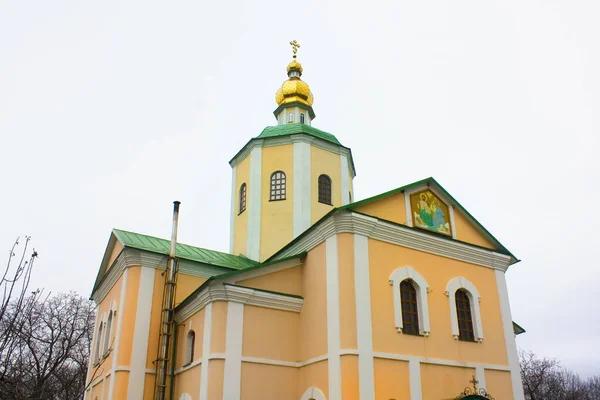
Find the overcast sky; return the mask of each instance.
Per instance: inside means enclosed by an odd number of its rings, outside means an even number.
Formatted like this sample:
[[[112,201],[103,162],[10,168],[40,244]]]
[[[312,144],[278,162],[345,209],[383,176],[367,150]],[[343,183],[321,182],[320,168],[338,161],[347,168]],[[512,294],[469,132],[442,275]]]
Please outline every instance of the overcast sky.
[[[597,252],[600,245],[600,111],[600,4],[597,0],[413,1],[170,1],[0,1],[0,244],[7,252],[16,236],[30,234],[40,254],[33,283],[55,292],[73,290],[89,296],[112,227],[169,238],[173,199],[181,200],[180,242],[227,251],[229,234],[230,158],[265,126],[274,125],[275,91],[286,78],[285,67],[291,59],[290,40],[300,41],[299,59],[315,97],[316,127],[334,133],[344,145],[352,148],[356,167],[355,196],[358,200],[432,175],[522,261],[507,271],[513,318],[528,331],[517,339],[518,346],[559,360],[583,375],[600,374],[600,268]]]

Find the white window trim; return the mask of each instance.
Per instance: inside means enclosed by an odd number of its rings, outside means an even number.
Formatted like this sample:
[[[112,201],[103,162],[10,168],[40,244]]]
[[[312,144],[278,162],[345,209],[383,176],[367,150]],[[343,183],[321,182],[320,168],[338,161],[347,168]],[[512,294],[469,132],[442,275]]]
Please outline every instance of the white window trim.
[[[301,397],[301,400],[326,400],[326,398],[324,394],[320,389],[313,387],[309,387],[303,394]]]
[[[482,342],[484,337],[483,334],[482,323],[479,304],[481,300],[480,294],[474,285],[464,277],[456,277],[449,281],[446,288],[446,294],[449,298],[450,314],[452,334],[455,340],[458,340],[459,336],[459,330],[456,307],[455,296],[456,291],[460,289],[465,290],[469,299],[473,324],[474,335],[477,342]]]
[[[192,354],[194,354],[193,348],[195,345],[195,338],[196,340],[195,332],[193,329],[189,329],[186,336],[186,352],[185,365],[195,362],[192,358]],[[190,333],[194,332],[194,341],[190,340]]]
[[[112,331],[115,324],[115,318],[117,306],[114,300],[110,304],[109,309],[107,313],[103,318],[105,318],[105,323],[103,331],[104,331],[104,338],[102,342],[102,350],[101,352],[103,357],[106,357],[108,355],[110,348],[110,342],[112,335]],[[108,323],[108,318],[111,314],[112,312],[111,323],[109,327]]]
[[[403,324],[402,319],[402,311],[400,287],[400,283],[407,279],[411,280],[417,292],[417,303],[419,322],[419,334],[425,336],[429,336],[430,332],[429,311],[428,309],[427,294],[429,290],[429,286],[425,278],[421,275],[412,267],[406,266],[395,270],[389,278],[389,282],[393,287],[394,317],[395,325],[397,332],[402,333]]]

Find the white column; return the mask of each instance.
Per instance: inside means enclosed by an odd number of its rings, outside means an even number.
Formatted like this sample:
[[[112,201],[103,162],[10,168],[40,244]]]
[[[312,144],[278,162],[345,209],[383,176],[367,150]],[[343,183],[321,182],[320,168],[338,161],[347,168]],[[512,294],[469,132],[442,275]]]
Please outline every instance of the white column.
[[[357,333],[358,363],[360,399],[366,400],[375,398],[374,391],[374,367],[373,354],[372,331],[371,308],[370,285],[368,248],[368,237],[354,233],[354,253],[355,275],[356,314],[357,322]]]
[[[235,165],[232,169],[232,179],[231,196],[230,219],[230,248],[229,252],[233,254],[234,248],[235,219],[237,214],[236,199],[238,191],[236,179],[236,172],[237,168]]]
[[[326,239],[326,272],[327,302],[327,329],[328,351],[329,400],[341,400],[342,396],[341,373],[340,348],[340,316],[339,293],[338,264],[338,255],[337,234]]]
[[[422,400],[421,372],[420,367],[420,362],[414,358],[409,361],[409,374],[410,396],[410,400]]]
[[[486,384],[484,367],[480,365],[477,365],[475,371],[475,378],[478,382],[477,387],[481,389],[486,389],[487,385]]]
[[[204,324],[203,335],[202,358],[200,372],[200,392],[199,396],[200,400],[208,400],[209,360],[211,345],[212,316],[212,303],[210,303],[205,306]]]
[[[305,142],[294,142],[293,169],[293,237],[295,238],[310,227],[311,223],[311,194],[310,157],[311,151],[310,144]]]
[[[348,158],[344,155],[340,154],[341,181],[341,193],[342,205],[349,204],[350,200],[349,191],[349,173]]]
[[[514,332],[506,282],[504,272],[499,270],[495,270],[495,274],[500,304],[506,346],[509,365],[511,372],[511,377],[513,396],[515,400],[525,400],[522,382]]]
[[[155,269],[147,267],[141,267],[140,280],[139,285],[133,338],[128,390],[128,399],[133,400],[138,400],[143,398],[145,382],[146,364],[148,348],[150,321],[152,306],[152,298],[154,285]],[[155,311],[160,313],[160,310]]]
[[[239,400],[241,393],[241,373],[242,351],[243,329],[243,321],[244,305],[240,303],[229,302],[228,306],[226,328],[226,344],[224,369],[223,400]]]
[[[247,191],[248,229],[247,233],[246,256],[251,259],[258,261],[260,256],[261,206],[262,182],[261,183],[262,173],[262,147],[255,147],[250,154],[250,176]]]
[[[119,345],[121,333],[124,309],[125,305],[126,295],[126,289],[128,272],[128,268],[126,268],[123,273],[121,287],[119,303],[117,311],[117,323],[112,360],[112,365],[111,378],[109,386],[109,390],[108,399],[112,400],[114,395],[115,375],[116,375],[115,371],[117,364],[117,359],[119,351]]]

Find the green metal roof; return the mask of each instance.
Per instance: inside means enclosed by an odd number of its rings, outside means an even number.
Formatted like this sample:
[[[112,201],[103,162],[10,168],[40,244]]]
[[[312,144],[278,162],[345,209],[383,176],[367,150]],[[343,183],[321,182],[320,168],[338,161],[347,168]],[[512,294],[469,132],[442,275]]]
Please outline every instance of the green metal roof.
[[[176,257],[202,263],[239,270],[257,265],[258,263],[245,257],[197,247],[179,243],[176,244]],[[168,240],[117,229],[113,229],[113,233],[124,246],[152,252],[160,254],[168,255],[170,250],[170,241]]]
[[[284,125],[272,126],[266,127],[256,139],[262,138],[284,136],[295,134],[307,134],[312,136],[341,146],[341,144],[333,134],[317,129],[309,125],[301,123],[293,123]]]

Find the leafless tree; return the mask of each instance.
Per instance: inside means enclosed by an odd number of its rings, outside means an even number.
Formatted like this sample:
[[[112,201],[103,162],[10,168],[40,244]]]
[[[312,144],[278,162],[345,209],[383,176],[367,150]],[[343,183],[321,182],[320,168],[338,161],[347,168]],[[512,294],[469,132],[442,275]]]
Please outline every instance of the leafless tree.
[[[521,351],[520,358],[521,372],[526,400],[544,400],[548,399],[557,400],[600,400],[600,377],[594,377],[584,380],[575,373],[560,366],[560,363],[556,360],[537,356],[531,352],[527,352]]]
[[[0,399],[29,400],[47,400],[78,399],[82,398],[86,385],[87,370],[94,328],[95,308],[92,302],[73,292],[55,295],[45,294],[39,289],[33,290],[29,288],[35,259],[39,256],[35,250],[29,253],[30,238],[26,236],[21,251],[17,252],[19,240],[12,246],[6,266],[1,276],[0,289],[2,300],[0,307]],[[100,367],[99,366],[90,374],[93,380]]]

